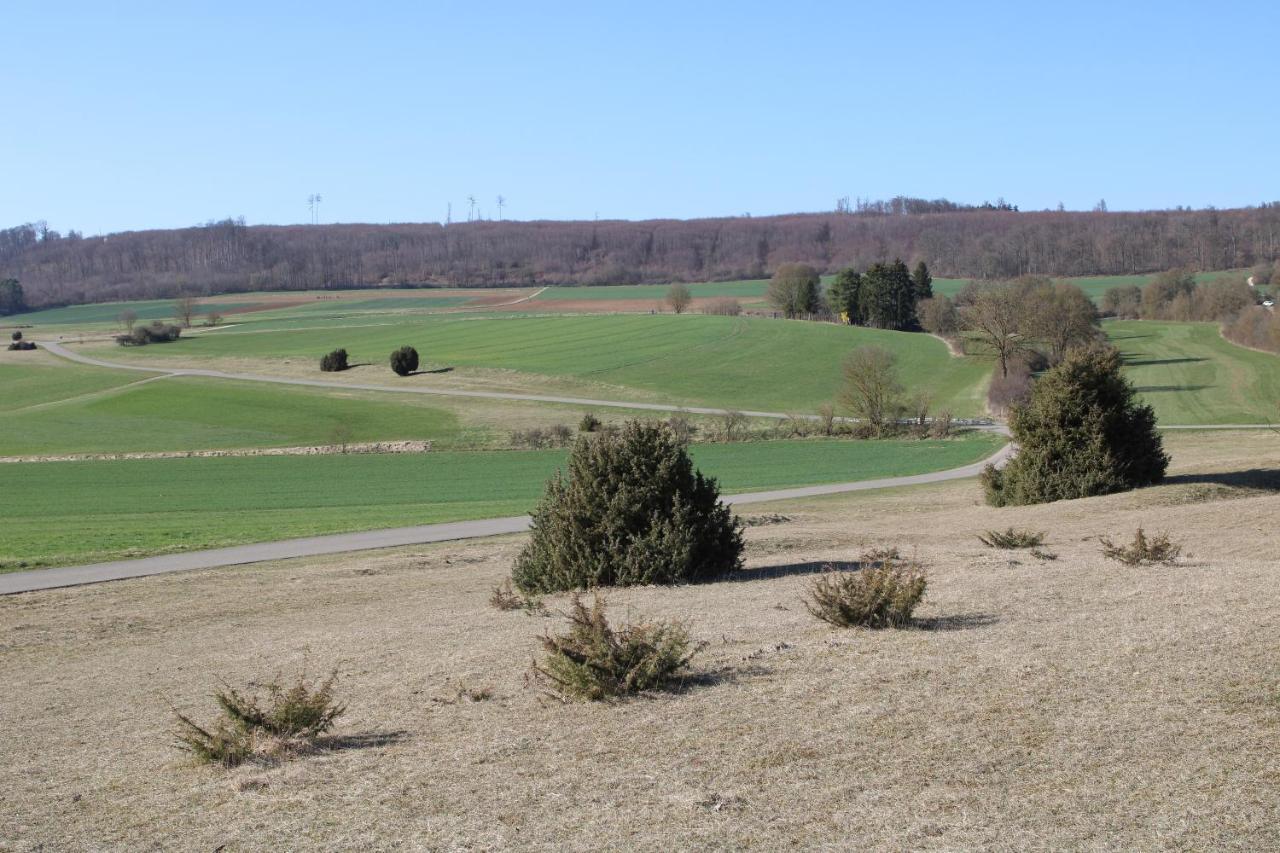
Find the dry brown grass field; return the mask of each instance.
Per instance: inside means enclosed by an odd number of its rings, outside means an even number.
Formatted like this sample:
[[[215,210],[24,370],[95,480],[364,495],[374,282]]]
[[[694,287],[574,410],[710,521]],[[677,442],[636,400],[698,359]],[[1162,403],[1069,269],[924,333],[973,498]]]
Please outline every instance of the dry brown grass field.
[[[520,537],[240,567],[10,597],[0,601],[0,849],[684,849],[688,848],[1258,850],[1280,848],[1280,481],[1280,436],[1261,432],[1168,435],[1174,462],[1168,484],[1128,494],[1031,508],[988,509],[974,481],[744,508],[757,523],[748,529],[748,570],[740,580],[697,586],[612,591],[611,613],[685,619],[705,646],[684,689],[608,705],[560,704],[525,683],[540,635],[563,620],[492,609],[489,590],[508,574]],[[201,767],[171,746],[171,706],[208,720],[213,689],[307,666],[316,675],[337,663],[348,709],[326,749],[273,766]],[[854,560],[866,549],[888,545],[915,556],[928,567],[929,587],[916,629],[839,631],[811,617],[801,601],[811,565]],[[1169,531],[1186,551],[1176,566],[1129,568],[1100,557],[1098,536],[1129,539],[1137,526]],[[1052,560],[985,548],[975,534],[1008,525],[1045,531]],[[486,701],[458,701],[460,687],[493,692]],[[546,600],[555,615],[568,600]]]

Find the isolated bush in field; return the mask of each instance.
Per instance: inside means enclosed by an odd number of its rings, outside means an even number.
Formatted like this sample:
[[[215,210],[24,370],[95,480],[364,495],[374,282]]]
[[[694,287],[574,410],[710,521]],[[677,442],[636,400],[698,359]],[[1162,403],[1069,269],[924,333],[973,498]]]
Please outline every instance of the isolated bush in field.
[[[314,746],[318,738],[332,728],[337,717],[345,712],[345,707],[333,698],[338,675],[335,671],[319,683],[309,682],[303,672],[292,685],[283,685],[279,676],[262,686],[266,694],[264,698],[225,687],[213,694],[220,710],[220,718],[208,729],[175,710],[178,726],[175,735],[178,747],[190,752],[201,762],[234,766],[256,756],[281,754]]]
[[[11,333],[11,340],[15,342],[23,340],[23,334],[21,330],[16,330]]]
[[[687,285],[680,283],[674,283],[669,288],[666,295],[666,300],[668,304],[676,314],[682,314],[686,310],[692,302],[692,295]]]
[[[725,442],[732,442],[742,438],[747,426],[747,417],[740,412],[730,410],[720,414],[717,418],[717,429],[716,436],[717,440]]]
[[[1148,539],[1142,527],[1138,527],[1133,542],[1127,545],[1115,545],[1109,537],[1100,537],[1099,541],[1102,546],[1102,553],[1106,557],[1131,566],[1175,563],[1181,553],[1181,546],[1172,542],[1167,533],[1160,533]]]
[[[704,305],[702,309],[702,313],[708,315],[731,316],[739,316],[743,310],[741,303],[737,299],[725,297],[712,300]]]
[[[214,310],[209,310],[206,314],[205,324],[208,326],[217,326],[222,322],[223,318],[221,314]]]
[[[320,370],[324,372],[339,372],[349,369],[348,354],[344,347],[330,352],[323,356],[320,361]]]
[[[398,376],[406,376],[418,369],[419,363],[419,355],[415,348],[408,346],[402,346],[390,355],[390,364],[392,369]]]
[[[697,432],[697,426],[688,418],[682,415],[671,415],[666,422],[667,427],[671,430],[672,434],[677,441],[682,444],[688,444]]]
[[[141,346],[156,343],[172,342],[178,339],[181,333],[181,327],[177,325],[164,323],[160,321],[153,321],[150,325],[133,327],[128,333],[116,336],[117,343],[123,346]]]
[[[515,560],[513,582],[524,593],[540,593],[600,586],[696,582],[714,578],[740,568],[743,546],[739,522],[719,499],[718,483],[696,471],[684,445],[664,424],[630,421],[617,434],[601,433],[591,440],[580,436],[569,458],[567,478],[557,473],[533,513],[531,539]]]
[[[978,534],[979,540],[988,547],[1000,549],[1017,549],[1034,548],[1043,544],[1045,533],[1027,530],[1021,530],[1010,527],[1004,531],[992,530],[988,531],[984,534]]]
[[[902,627],[910,624],[913,612],[925,593],[927,583],[919,565],[903,562],[895,556],[876,564],[868,562],[855,572],[830,571],[816,578],[809,586],[805,604],[810,613],[820,619],[838,627],[860,627],[877,628]]]
[[[574,432],[570,426],[563,424],[555,424],[548,428],[548,432],[551,440],[556,446],[566,446],[573,440]]]
[[[1007,373],[995,371],[988,387],[987,398],[988,409],[997,416],[1006,416],[1014,406],[1024,405],[1029,401],[1034,381],[1030,367],[1024,359],[1014,358],[1009,364]]]
[[[819,429],[822,434],[829,437],[835,433],[835,421],[836,415],[834,405],[827,403],[818,407],[818,419]]]
[[[572,598],[568,632],[559,636],[547,635],[540,640],[546,653],[542,662],[534,666],[535,675],[561,698],[601,701],[652,690],[668,688],[677,682],[698,648],[692,644],[686,626],[664,622],[640,622],[615,628],[607,621],[604,598],[597,593],[591,608],[587,608],[576,593]]]
[[[1121,371],[1121,358],[1116,349],[1095,347],[1071,351],[1061,363],[1047,371],[1034,386],[1028,404],[1014,407],[1009,424],[1019,451],[1002,470],[989,466],[981,475],[988,502],[997,506],[1039,503],[1107,494],[1153,484],[1162,480],[1168,463],[1151,407],[1136,402],[1134,389]]]
[[[601,421],[592,413],[588,412],[583,415],[578,427],[580,432],[588,433],[597,431],[601,425]]]

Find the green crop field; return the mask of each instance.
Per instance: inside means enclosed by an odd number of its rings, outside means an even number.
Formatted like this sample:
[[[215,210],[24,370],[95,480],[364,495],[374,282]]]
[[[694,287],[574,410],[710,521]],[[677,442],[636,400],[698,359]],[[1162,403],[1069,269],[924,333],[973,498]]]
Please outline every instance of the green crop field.
[[[810,412],[835,397],[841,380],[841,361],[852,348],[873,343],[896,354],[901,380],[908,390],[928,392],[936,410],[949,409],[960,417],[979,414],[990,365],[985,360],[951,357],[942,341],[922,335],[807,322],[691,315],[552,315],[425,315],[402,319],[389,315],[380,322],[318,328],[281,328],[269,334],[235,329],[139,349],[99,348],[94,353],[105,358],[145,362],[155,359],[195,364],[212,359],[253,359],[267,366],[282,358],[314,359],[339,345],[348,349],[354,362],[371,362],[358,376],[382,382],[397,381],[385,367],[387,354],[402,343],[417,346],[428,369],[449,369],[448,381],[461,388],[470,374],[496,369],[504,371],[509,384],[519,384],[519,373],[538,375],[541,394],[557,390],[584,396],[660,399],[686,405],[705,405],[760,410]],[[438,385],[442,378],[430,374],[399,381]]]
[[[260,457],[0,464],[0,493],[12,496],[0,521],[0,571],[118,558],[343,531],[521,514],[531,510],[547,478],[565,461],[565,451],[494,451],[486,452],[435,452],[417,455],[342,455],[303,457]],[[904,475],[951,468],[979,460],[995,450],[1001,439],[989,434],[970,434],[947,441],[901,441],[805,440],[693,446],[692,454],[703,471],[721,478],[724,490],[733,492]]]
[[[0,353],[0,416],[9,413],[21,413],[24,417],[34,407],[42,407],[50,403],[99,393],[138,381],[146,376],[136,372],[104,369],[77,365],[73,367],[66,362],[41,353],[7,353]],[[8,437],[0,435],[0,442]]]
[[[0,404],[0,456],[264,447],[324,444],[343,439],[356,442],[395,439],[429,439],[447,445],[458,437],[460,429],[454,414],[429,406],[424,399],[411,395],[324,391],[254,383],[172,376],[143,382],[147,375],[69,365],[62,367],[33,368],[0,366],[0,381],[15,379],[25,392],[38,379],[45,382],[39,408],[11,408],[7,393]],[[80,392],[92,378],[100,383],[88,397]],[[101,382],[118,377],[118,386],[102,391]]]
[[[590,286],[555,286],[547,288],[535,299],[533,303],[579,300],[651,300],[656,303],[663,302],[670,287],[669,283],[644,285]],[[743,299],[761,299],[768,288],[768,280],[760,279],[722,282],[693,283],[688,285],[691,294],[696,298],[721,297],[733,297]]]
[[[1277,421],[1280,404],[1280,357],[1239,347],[1223,340],[1215,323],[1169,323],[1150,321],[1107,321],[1103,327],[1111,341],[1121,350],[1127,365],[1126,372],[1146,402],[1153,406],[1160,421],[1169,424],[1267,423]]]

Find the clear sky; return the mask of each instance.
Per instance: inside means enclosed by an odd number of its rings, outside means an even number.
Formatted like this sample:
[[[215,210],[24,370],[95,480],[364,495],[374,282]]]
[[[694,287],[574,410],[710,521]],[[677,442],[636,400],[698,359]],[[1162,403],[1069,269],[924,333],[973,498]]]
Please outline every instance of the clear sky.
[[[915,2],[385,2],[60,2],[6,3],[0,59],[0,227],[45,218],[54,229],[92,232],[179,226],[241,214],[252,224],[308,221],[307,195],[321,193],[321,222],[443,221],[449,201],[456,221],[467,217],[469,194],[487,218],[497,218],[496,196],[507,197],[506,218],[643,218],[763,214],[832,209],[838,197],[912,195],[976,202],[1001,196],[1026,208],[1089,208],[1102,197],[1112,209],[1251,204],[1280,198],[1280,4],[1273,2],[941,3]]]

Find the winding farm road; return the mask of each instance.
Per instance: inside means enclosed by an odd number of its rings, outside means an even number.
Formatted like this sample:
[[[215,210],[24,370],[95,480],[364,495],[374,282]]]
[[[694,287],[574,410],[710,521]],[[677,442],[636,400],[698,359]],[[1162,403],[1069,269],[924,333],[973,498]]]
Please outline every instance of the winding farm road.
[[[527,530],[531,520],[529,515],[365,531],[294,539],[79,566],[35,570],[0,574],[0,595],[12,594],[177,572],[259,562],[518,533]],[[868,490],[943,482],[977,476],[987,463],[1000,464],[1012,453],[1012,445],[1007,444],[987,459],[959,468],[917,475],[748,493],[725,496],[724,501],[734,506]]]

